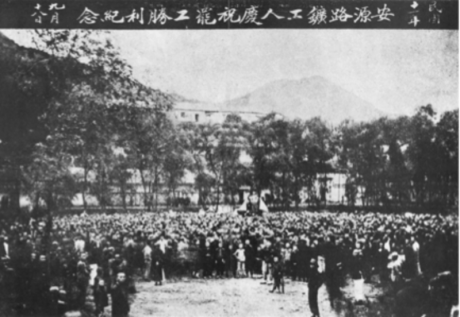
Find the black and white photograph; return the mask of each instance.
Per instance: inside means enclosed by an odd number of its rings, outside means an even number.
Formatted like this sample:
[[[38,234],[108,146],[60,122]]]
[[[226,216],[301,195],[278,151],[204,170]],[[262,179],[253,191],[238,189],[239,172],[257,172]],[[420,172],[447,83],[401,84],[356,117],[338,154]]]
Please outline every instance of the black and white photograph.
[[[56,2],[11,1],[0,5],[0,316],[10,317],[285,317],[458,317],[459,262],[458,217],[459,58],[458,1],[329,0],[319,1],[170,1],[66,1]]]

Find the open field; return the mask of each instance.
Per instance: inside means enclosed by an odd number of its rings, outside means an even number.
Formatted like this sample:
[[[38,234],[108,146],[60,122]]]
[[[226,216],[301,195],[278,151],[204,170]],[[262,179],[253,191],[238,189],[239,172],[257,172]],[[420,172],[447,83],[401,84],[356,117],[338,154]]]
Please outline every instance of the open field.
[[[308,288],[306,283],[286,281],[285,294],[269,293],[271,286],[261,284],[261,279],[215,279],[209,280],[188,279],[180,281],[167,283],[161,286],[155,286],[153,282],[138,282],[137,287],[137,294],[133,295],[130,317],[143,317],[158,316],[167,317],[218,316],[237,316],[298,317],[312,316],[308,304]],[[353,306],[348,299],[335,302],[335,309],[331,308],[326,289],[324,285],[319,289],[319,303],[321,316],[339,317],[358,316],[389,316],[376,298],[382,291],[366,283],[366,291],[369,301],[367,305]],[[352,289],[348,283],[343,289],[345,298],[350,298]],[[108,307],[106,311],[106,316],[110,316]]]

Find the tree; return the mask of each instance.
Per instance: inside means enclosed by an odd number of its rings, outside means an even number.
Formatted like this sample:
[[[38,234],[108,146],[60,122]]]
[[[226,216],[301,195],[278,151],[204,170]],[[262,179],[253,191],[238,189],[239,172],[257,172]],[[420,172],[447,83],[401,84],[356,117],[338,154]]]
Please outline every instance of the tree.
[[[302,163],[299,162],[299,167],[302,169],[307,187],[311,190],[315,183],[319,174],[323,174],[334,171],[333,170],[328,161],[334,157],[336,151],[332,131],[323,120],[318,117],[315,117],[305,122],[304,130],[302,135],[305,148],[301,151],[305,153],[304,159]]]
[[[166,147],[164,165],[162,174],[168,189],[168,197],[171,197],[171,192],[174,201],[176,198],[176,189],[184,177],[187,170],[191,170],[194,162],[193,158],[189,151],[187,151],[187,135],[183,134],[181,129],[176,129],[171,126],[171,128],[167,137],[168,142]]]
[[[430,201],[434,197],[430,194],[433,192],[434,181],[436,177],[436,166],[440,165],[436,162],[438,153],[435,136],[436,131],[435,116],[436,114],[431,105],[419,107],[417,112],[412,118],[410,128],[411,141],[407,150],[410,166],[411,177],[417,203],[420,205]]]
[[[275,178],[276,168],[276,155],[278,150],[274,141],[276,137],[276,133],[271,124],[276,118],[275,112],[261,118],[249,126],[249,132],[248,143],[249,141],[248,153],[252,160],[251,168],[252,172],[252,186],[260,197],[262,189],[266,188],[270,188],[272,193],[274,193],[273,186],[276,182]]]
[[[437,170],[441,178],[442,185],[440,186],[441,190],[442,199],[447,205],[451,206],[458,205],[458,138],[459,132],[458,115],[459,111],[457,110],[448,111],[443,114],[437,125],[437,143],[439,146],[439,165],[437,166]]]
[[[22,126],[25,131],[33,130],[34,139],[27,135],[20,145],[21,137],[12,135],[10,130],[2,131],[0,138],[4,142],[1,150],[10,150],[5,161],[13,165],[13,170],[20,171],[20,167],[29,165],[34,150],[38,156],[41,153],[52,153],[52,149],[58,147],[63,148],[76,159],[71,161],[82,165],[85,171],[82,191],[83,195],[89,190],[96,192],[101,199],[109,193],[109,166],[113,156],[110,150],[117,132],[109,130],[111,118],[108,109],[115,107],[139,109],[144,108],[155,109],[159,114],[169,105],[166,97],[152,89],[144,86],[132,78],[131,69],[119,55],[117,50],[103,32],[76,30],[37,30],[33,35],[39,51],[27,49],[19,58],[17,66],[9,66],[7,74],[1,79],[10,84],[10,91],[1,103],[3,108],[19,109],[15,103],[26,105],[38,101],[38,106],[28,108],[28,115],[33,129]],[[97,183],[89,186],[87,176],[90,171],[96,172]],[[13,110],[7,110],[10,115],[5,120],[15,120],[20,114],[15,114]],[[21,179],[18,171],[13,176],[17,183]],[[44,151],[36,148],[37,144],[48,149]],[[53,143],[58,141],[66,143],[58,146]],[[5,65],[9,65],[10,60],[2,60]],[[15,147],[19,151],[10,151]],[[23,161],[16,159],[23,156]]]
[[[226,118],[222,126],[222,131],[220,140],[218,144],[218,153],[223,163],[222,166],[222,189],[228,203],[228,197],[230,197],[230,202],[233,206],[236,203],[234,197],[238,193],[241,186],[250,184],[250,173],[248,169],[241,160],[241,158],[248,146],[248,141],[249,133],[247,125],[240,116],[231,114],[226,117]]]
[[[339,160],[342,169],[348,171],[349,176],[355,180],[354,185],[364,189],[363,204],[375,204],[380,200],[382,192],[383,173],[386,161],[386,157],[383,151],[384,141],[381,131],[381,124],[378,120],[370,123],[361,123],[355,124],[352,122],[343,122],[340,128],[342,147]]]

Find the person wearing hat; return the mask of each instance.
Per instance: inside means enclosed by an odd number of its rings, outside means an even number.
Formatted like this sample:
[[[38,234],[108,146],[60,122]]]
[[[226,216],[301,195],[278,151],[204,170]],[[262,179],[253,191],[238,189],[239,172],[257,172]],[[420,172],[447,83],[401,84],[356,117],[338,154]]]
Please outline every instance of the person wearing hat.
[[[310,266],[308,284],[308,299],[310,310],[313,314],[312,317],[320,317],[319,311],[318,298],[318,291],[323,282],[322,274],[318,270],[317,260],[313,257],[310,261]]]

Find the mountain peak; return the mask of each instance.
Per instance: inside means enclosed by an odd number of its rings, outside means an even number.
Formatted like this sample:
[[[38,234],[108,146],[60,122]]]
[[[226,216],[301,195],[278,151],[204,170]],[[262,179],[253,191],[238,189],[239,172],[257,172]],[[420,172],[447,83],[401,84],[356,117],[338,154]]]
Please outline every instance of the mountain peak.
[[[378,110],[369,103],[325,78],[321,76],[312,76],[294,80],[284,79],[271,82],[242,97],[228,101],[224,104],[229,107],[260,112],[278,112],[289,118],[309,119],[318,116],[325,120],[335,124],[347,119],[352,119],[356,121],[368,121],[384,115],[382,112]]]

